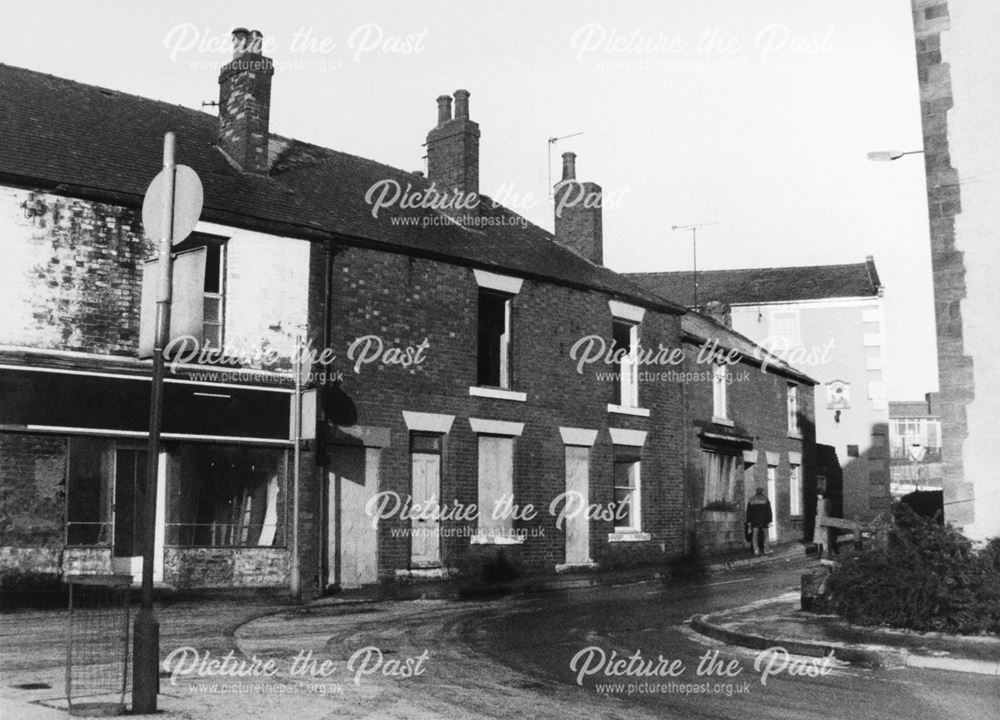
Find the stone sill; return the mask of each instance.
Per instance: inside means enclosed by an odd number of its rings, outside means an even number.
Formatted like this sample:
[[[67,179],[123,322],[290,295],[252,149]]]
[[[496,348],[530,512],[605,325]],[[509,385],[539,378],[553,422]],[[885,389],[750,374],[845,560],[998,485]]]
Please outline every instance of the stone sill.
[[[712,423],[723,426],[730,427],[734,427],[734,421],[730,419],[721,417],[713,416],[712,419]]]
[[[470,544],[475,545],[519,545],[525,543],[525,536],[521,535],[516,536],[504,535],[481,534],[478,532],[470,537]]]
[[[608,404],[607,407],[608,412],[612,413],[636,416],[641,417],[650,417],[650,410],[645,408],[638,407],[624,406],[612,404]]]
[[[523,392],[519,392],[498,388],[494,388],[475,386],[469,386],[469,396],[508,400],[519,402],[526,402],[528,396]]]
[[[443,567],[438,567],[434,568],[416,568],[408,570],[398,568],[395,572],[395,577],[403,579],[407,578],[422,579],[444,579],[449,577],[450,573],[448,569]]]
[[[608,543],[631,542],[645,542],[651,540],[651,535],[645,532],[631,531],[621,532],[609,533],[608,538]]]
[[[598,570],[600,566],[592,560],[584,563],[574,563],[556,564],[555,569],[556,573],[560,573],[578,571],[593,571]]]

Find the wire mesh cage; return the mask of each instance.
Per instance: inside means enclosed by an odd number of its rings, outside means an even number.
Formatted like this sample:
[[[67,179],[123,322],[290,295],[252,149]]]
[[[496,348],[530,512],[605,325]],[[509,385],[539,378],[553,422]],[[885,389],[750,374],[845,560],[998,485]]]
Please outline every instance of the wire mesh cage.
[[[76,716],[109,716],[123,714],[125,710],[125,699],[129,686],[129,657],[130,639],[129,596],[132,577],[116,575],[75,576],[68,578],[69,590],[69,619],[66,643],[66,694],[70,714]]]

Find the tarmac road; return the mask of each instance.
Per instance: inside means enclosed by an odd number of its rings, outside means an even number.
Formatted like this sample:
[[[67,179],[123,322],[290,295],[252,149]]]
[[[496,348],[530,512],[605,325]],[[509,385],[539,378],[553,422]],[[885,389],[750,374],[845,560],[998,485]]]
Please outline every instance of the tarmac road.
[[[775,596],[797,587],[805,563],[796,559],[684,582],[655,582],[544,593],[486,601],[334,602],[303,607],[277,607],[251,602],[178,603],[162,609],[162,656],[187,645],[216,659],[235,648],[239,658],[277,659],[282,670],[274,677],[226,678],[189,672],[161,679],[161,717],[209,720],[284,718],[289,720],[477,718],[741,718],[948,718],[994,720],[1000,707],[1000,678],[916,669],[874,670],[838,666],[819,677],[790,677],[787,671],[769,676],[765,686],[753,668],[756,652],[722,645],[691,632],[684,623],[691,615],[724,609]],[[0,615],[1,717],[37,720],[67,716],[56,709],[63,672],[60,614],[30,611]],[[578,673],[569,667],[574,656],[590,647],[627,658],[638,651],[655,665],[658,654],[684,665],[677,677],[604,677],[601,671],[577,681]],[[698,676],[698,660],[715,649],[723,667],[735,660],[741,672],[733,677]],[[18,690],[17,684],[41,680],[51,684],[50,690]],[[708,692],[682,694],[681,687],[703,686]],[[297,674],[290,673],[292,659],[306,657]],[[599,652],[592,649],[587,668],[595,669]]]
[[[694,718],[855,718],[897,720],[904,718],[994,720],[1000,717],[1000,678],[960,673],[911,669],[872,670],[836,664],[815,677],[791,676],[791,662],[781,671],[783,656],[776,652],[761,659],[760,672],[755,670],[756,651],[725,646],[689,631],[684,622],[693,615],[735,607],[797,589],[804,563],[788,562],[724,576],[718,575],[696,582],[640,585],[567,592],[529,608],[465,625],[464,639],[481,653],[547,680],[575,687],[599,705],[608,696],[663,717]],[[642,685],[645,678],[606,677],[600,669],[601,654],[631,657],[638,649],[646,659],[680,660],[686,669],[677,678],[655,678]],[[742,669],[735,677],[696,674],[700,659],[718,649],[717,667],[727,668],[734,659]],[[580,657],[575,672],[569,666],[574,656],[589,647],[601,647]],[[578,682],[581,667],[595,672]],[[707,693],[684,694],[680,685]],[[816,667],[810,658],[805,667]]]

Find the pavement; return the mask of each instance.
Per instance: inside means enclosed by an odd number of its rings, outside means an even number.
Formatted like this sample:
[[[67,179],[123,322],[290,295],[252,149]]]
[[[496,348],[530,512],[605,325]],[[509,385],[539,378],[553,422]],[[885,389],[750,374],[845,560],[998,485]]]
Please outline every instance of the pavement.
[[[691,621],[691,627],[700,633],[730,645],[737,645],[757,650],[781,645],[791,654],[815,657],[833,656],[839,660],[864,667],[889,669],[907,667],[965,672],[1000,677],[1000,638],[993,636],[963,636],[853,625],[835,615],[802,611],[800,593],[792,592],[778,597],[715,613],[695,616]]]

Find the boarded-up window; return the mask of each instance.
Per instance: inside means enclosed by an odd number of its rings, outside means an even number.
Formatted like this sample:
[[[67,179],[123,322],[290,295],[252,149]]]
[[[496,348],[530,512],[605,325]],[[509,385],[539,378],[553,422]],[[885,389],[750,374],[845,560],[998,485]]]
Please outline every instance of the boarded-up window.
[[[513,529],[513,521],[509,513],[498,517],[498,510],[502,508],[504,501],[513,502],[513,438],[495,436],[479,435],[478,493],[479,511],[478,527],[481,533],[499,536],[511,536]]]
[[[796,516],[802,514],[802,498],[801,475],[800,466],[794,464],[790,466],[790,477],[789,481],[790,485],[790,514]]]

